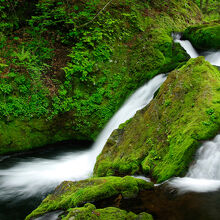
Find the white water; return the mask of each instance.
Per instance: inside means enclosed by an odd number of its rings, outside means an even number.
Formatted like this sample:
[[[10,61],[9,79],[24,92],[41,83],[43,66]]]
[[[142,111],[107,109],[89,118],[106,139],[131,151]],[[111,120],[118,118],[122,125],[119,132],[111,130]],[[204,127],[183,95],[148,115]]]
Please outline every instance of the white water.
[[[206,51],[200,54],[195,50],[190,42],[191,41],[185,40],[180,40],[181,36],[180,34],[173,34],[174,42],[179,43],[186,51],[190,56],[191,58],[195,58],[199,56],[204,56],[206,60],[210,62],[213,65],[220,66],[220,51]]]
[[[46,193],[64,180],[79,180],[88,178],[92,173],[96,158],[101,151],[113,130],[117,128],[122,123],[134,116],[135,112],[141,109],[149,103],[152,99],[154,94],[167,77],[163,74],[162,74],[155,77],[146,84],[137,90],[124,104],[117,113],[113,116],[99,136],[90,150],[62,154],[52,159],[34,158],[30,158],[21,162],[10,168],[0,170],[0,199],[11,199],[17,197],[18,199],[27,198],[33,195]]]
[[[220,189],[220,135],[217,135],[213,141],[208,141],[203,144],[198,151],[195,159],[195,163],[190,167],[186,177],[182,178],[175,178],[168,182],[170,186],[179,188],[179,192],[193,191],[198,192],[204,192],[215,191]],[[184,41],[180,40],[180,35],[176,34],[178,35],[174,35],[174,41],[180,43],[181,45],[192,58],[199,56],[199,55],[193,47],[189,41]],[[209,61],[212,65],[220,66],[220,51],[214,52],[208,51],[210,52],[204,52],[205,59]]]
[[[220,189],[220,135],[217,135],[214,139],[213,141],[208,141],[203,144],[199,149],[197,152],[195,164],[192,165],[189,170],[185,178],[174,178],[170,183],[169,181],[169,185],[176,187],[178,187],[181,192],[190,191],[202,192],[213,191]]]
[[[30,158],[21,162],[10,168],[0,170],[0,199],[15,199],[15,197],[19,197],[19,199],[26,198],[40,193],[42,194],[52,189],[64,180],[81,180],[89,177],[92,173],[96,158],[101,151],[112,131],[135,114],[137,110],[141,109],[151,101],[155,92],[166,79],[165,75],[159,75],[137,90],[125,103],[109,122],[97,139],[91,150],[74,152],[70,153],[65,153],[51,159],[35,158]],[[179,188],[183,191],[185,190],[200,191],[210,191],[218,189],[220,186],[220,180],[218,175],[217,179],[209,176],[205,176],[204,174],[211,173],[212,167],[217,167],[218,163],[214,163],[211,167],[213,161],[220,161],[219,156],[216,152],[219,151],[219,141],[214,140],[214,142],[208,142],[202,146],[204,146],[203,153],[198,153],[198,165],[194,165],[190,170],[186,178],[174,178],[169,184]],[[175,42],[179,42],[189,54],[192,58],[200,55],[198,54],[189,41],[182,41],[176,36]],[[214,65],[220,66],[219,59],[219,51],[215,52],[206,52],[204,57]],[[218,146],[213,148],[214,152],[210,153],[210,161],[205,160],[201,160],[203,154],[211,145]],[[218,158],[214,160],[214,155]],[[207,171],[207,167],[209,167],[209,172]],[[218,171],[219,167],[214,170]],[[201,162],[204,166],[200,165]]]
[[[206,60],[210,62],[211,64],[216,66],[220,66],[220,51],[209,51],[207,52],[206,52],[203,54]]]
[[[180,44],[187,52],[190,56],[191,58],[195,58],[199,56],[199,55],[196,50],[195,50],[190,42],[191,41],[185,40],[180,40],[181,36],[180,34],[173,34],[174,42],[179,43],[180,43]]]

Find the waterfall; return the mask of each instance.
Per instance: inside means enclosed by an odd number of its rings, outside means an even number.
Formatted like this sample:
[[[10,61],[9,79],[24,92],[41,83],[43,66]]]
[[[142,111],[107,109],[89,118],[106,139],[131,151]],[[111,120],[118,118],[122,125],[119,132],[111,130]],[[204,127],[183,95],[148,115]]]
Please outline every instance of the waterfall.
[[[98,155],[102,150],[108,138],[114,129],[118,128],[120,124],[133,117],[137,110],[141,109],[149,103],[152,99],[154,94],[165,80],[166,78],[165,74],[160,74],[138,89],[123,105],[107,124],[90,150],[67,152],[49,159],[41,158],[29,158],[25,160],[23,159],[10,168],[4,169],[0,169],[0,199],[11,199],[16,197],[19,199],[24,199],[34,195],[38,195],[46,193],[65,180],[78,180],[85,179],[91,176],[96,159]]]
[[[180,192],[191,191],[199,192],[203,192],[214,191],[220,189],[220,135],[217,135],[214,139],[213,141],[208,141],[203,144],[199,149],[196,154],[195,163],[191,165],[187,174],[186,177],[182,178],[176,178],[172,179],[169,183],[172,187],[176,187],[179,188]]]
[[[154,93],[158,90],[161,85],[166,79],[165,75],[163,74],[162,74],[155,77],[143,86],[136,91],[124,104],[108,123],[99,136],[96,141],[92,148],[91,154],[93,159],[93,165],[95,164],[95,160],[97,155],[100,153],[106,142],[108,138],[114,130],[118,128],[118,126],[134,116],[136,112],[144,107],[153,99]]]
[[[207,61],[209,61],[212,65],[219,66],[220,66],[220,51],[206,51],[208,52],[204,52],[203,54]]]
[[[195,50],[190,42],[191,41],[185,40],[179,40],[181,39],[181,35],[177,33],[173,33],[172,36],[174,40],[174,42],[179,43],[186,51],[190,56],[191,58],[195,58],[199,56],[204,56],[206,60],[210,62],[211,64],[216,66],[220,66],[220,51],[207,51],[203,52],[200,54]]]
[[[190,42],[191,41],[185,40],[179,40],[181,39],[181,35],[177,33],[178,34],[173,34],[172,37],[173,35],[174,42],[179,43],[180,43],[180,44],[186,51],[190,56],[191,58],[195,58],[199,56],[199,55],[196,50],[195,50]]]
[[[199,178],[210,179],[220,180],[220,135],[217,135],[215,139],[212,141],[205,142],[199,150],[198,150],[195,164],[191,166],[188,172],[187,177],[195,178]]]
[[[213,141],[208,141],[203,144],[199,149],[196,154],[195,163],[190,167],[186,177],[182,178],[174,178],[167,183],[172,187],[177,187],[179,190],[179,192],[191,191],[198,192],[204,192],[215,191],[220,189],[220,135],[217,135]],[[179,42],[181,45],[192,58],[199,56],[199,55],[193,47],[189,41],[184,41],[180,40],[180,34],[174,34],[173,36],[175,42]],[[213,65],[220,66],[220,51],[209,51],[202,53],[206,59]]]

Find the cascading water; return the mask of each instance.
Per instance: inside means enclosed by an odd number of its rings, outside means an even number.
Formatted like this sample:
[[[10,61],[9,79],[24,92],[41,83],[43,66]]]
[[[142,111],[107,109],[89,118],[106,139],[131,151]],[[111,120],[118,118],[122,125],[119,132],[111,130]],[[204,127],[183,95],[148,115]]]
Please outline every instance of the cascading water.
[[[214,191],[220,189],[220,135],[217,135],[213,141],[208,141],[203,144],[199,149],[197,152],[196,158],[195,159],[195,163],[190,167],[186,177],[182,178],[175,178],[169,182],[169,185],[176,187],[182,192],[188,191],[203,192]]]
[[[137,110],[140,110],[150,102],[154,94],[165,80],[166,76],[162,74],[155,77],[146,84],[137,90],[125,103],[109,122],[103,130],[90,150],[64,153],[60,155],[49,159],[37,158],[29,158],[26,160],[18,162],[16,165],[6,169],[0,169],[0,200],[13,199],[16,197],[19,199],[24,199],[37,194],[43,194],[49,191],[64,180],[79,180],[87,178],[91,175],[96,159],[96,158],[101,151],[108,138],[114,129],[118,128],[119,125],[134,116]]]
[[[198,150],[197,155],[197,159],[195,164],[191,166],[188,172],[187,177],[195,178],[199,178],[210,179],[220,180],[220,135],[217,135],[213,141],[209,141],[204,143],[202,147]]]
[[[186,177],[182,178],[175,178],[171,180],[168,184],[173,187],[177,187],[180,192],[190,191],[199,192],[205,192],[214,191],[220,188],[220,135],[217,135],[213,141],[209,141],[204,143],[198,151],[195,159],[195,163],[190,167]],[[195,58],[199,55],[193,47],[191,43],[187,41],[180,40],[180,34],[174,34],[173,37],[175,42],[180,43],[183,48],[184,48],[191,58]],[[205,59],[209,61],[212,65],[220,66],[220,51],[209,51],[201,54],[204,55]]]
[[[211,63],[211,64],[216,66],[220,66],[220,51],[208,51],[201,54],[205,57],[205,59]]]
[[[173,36],[174,42],[179,43],[186,51],[190,56],[191,58],[195,58],[199,56],[204,56],[206,60],[210,62],[211,64],[216,66],[220,66],[220,51],[207,51],[203,52],[200,54],[195,50],[190,42],[191,41],[185,40],[179,40],[181,39],[181,35],[177,33],[175,33],[171,36]]]
[[[173,34],[173,36],[174,42],[179,43],[180,43],[180,44],[187,52],[190,56],[191,58],[195,58],[199,56],[199,55],[196,50],[195,50],[190,42],[191,41],[185,40],[179,40],[181,39],[181,35],[179,34]]]
[[[151,101],[155,92],[166,79],[165,75],[162,74],[157,76],[135,92],[125,103],[117,113],[113,117],[101,133],[90,150],[80,150],[70,151],[48,158],[27,157],[18,161],[14,161],[5,168],[0,166],[0,219],[9,219],[12,210],[19,209],[19,204],[27,210],[27,206],[26,202],[28,197],[34,196],[35,197],[50,191],[61,182],[65,180],[79,180],[87,178],[92,174],[93,167],[95,163],[97,155],[100,153],[112,131],[135,114],[137,110],[141,109]],[[196,191],[203,192],[215,190],[220,188],[220,166],[218,162],[220,159],[220,134],[213,141],[205,142],[202,147],[198,151],[195,164],[190,168],[186,177],[182,178],[175,178],[167,183],[174,188],[179,188],[184,191]],[[206,59],[213,65],[220,66],[220,51],[209,51],[202,54],[198,54],[189,41],[184,41],[180,40],[180,35],[176,34],[174,36],[174,41],[179,43],[193,59],[200,55],[204,55]],[[16,204],[7,210],[8,214],[5,211],[10,204],[4,200],[12,201]],[[4,160],[11,160],[5,157],[0,162],[4,162]],[[6,214],[1,214],[2,209]],[[28,204],[32,202],[28,199]],[[17,219],[13,217],[10,219]],[[33,207],[29,211],[33,209]]]

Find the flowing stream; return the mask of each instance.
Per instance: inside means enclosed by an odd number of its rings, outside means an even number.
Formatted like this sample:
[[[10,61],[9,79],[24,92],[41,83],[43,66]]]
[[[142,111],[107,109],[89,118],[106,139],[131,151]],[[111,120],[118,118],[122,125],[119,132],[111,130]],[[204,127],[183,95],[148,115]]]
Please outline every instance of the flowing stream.
[[[132,95],[128,99],[107,124],[91,148],[87,150],[80,150],[68,149],[65,153],[65,150],[57,155],[50,155],[42,157],[41,155],[35,155],[31,157],[19,158],[7,158],[0,163],[10,163],[5,167],[0,166],[0,201],[12,201],[19,203],[26,200],[31,197],[38,197],[42,198],[64,180],[78,180],[85,179],[92,175],[92,173],[96,158],[101,151],[108,138],[114,129],[118,128],[119,125],[134,116],[134,114],[148,104],[152,99],[155,93],[166,79],[165,74],[160,74],[141,87]]]
[[[63,149],[57,153],[46,152],[20,157],[0,157],[0,220],[21,219],[38,205],[47,193],[52,191],[58,184],[65,180],[78,180],[85,179],[92,175],[92,171],[97,157],[102,150],[108,138],[114,129],[118,128],[119,125],[134,116],[134,114],[148,104],[152,99],[155,93],[166,79],[166,75],[162,74],[155,77],[140,88],[132,95],[128,99],[115,115],[112,118],[100,134],[95,143],[88,149],[73,146],[67,149]],[[183,191],[192,191],[201,192],[214,191],[220,188],[220,134],[212,141],[205,142],[198,151],[195,162],[190,168],[188,174],[183,178],[175,178],[167,182],[171,187],[178,188]],[[174,34],[174,41],[179,43],[193,59],[200,55],[204,55],[206,59],[213,65],[220,66],[220,51],[207,51],[201,54],[194,49],[189,41],[180,40],[180,35]],[[20,213],[22,208],[26,210],[20,215],[15,215],[15,213]],[[28,205],[30,206],[28,210]]]
[[[173,187],[177,187],[180,192],[192,191],[197,192],[204,192],[215,191],[220,189],[220,135],[217,135],[214,140],[205,142],[200,148],[197,152],[194,164],[190,167],[186,177],[182,178],[175,178],[169,181],[169,185]],[[207,61],[208,61],[213,65],[220,66],[220,51],[207,51],[200,54],[194,49],[191,43],[187,40],[180,40],[181,35],[177,34],[173,34],[174,41],[178,43],[184,48],[191,58],[195,58],[201,55],[203,55]]]
[[[210,62],[211,64],[216,66],[220,66],[220,51],[205,51],[199,54],[193,47],[189,40],[179,40],[181,39],[181,35],[177,33],[175,33],[174,35],[173,33],[174,42],[179,43],[186,51],[190,56],[191,58],[195,58],[199,56],[204,56],[206,60]]]

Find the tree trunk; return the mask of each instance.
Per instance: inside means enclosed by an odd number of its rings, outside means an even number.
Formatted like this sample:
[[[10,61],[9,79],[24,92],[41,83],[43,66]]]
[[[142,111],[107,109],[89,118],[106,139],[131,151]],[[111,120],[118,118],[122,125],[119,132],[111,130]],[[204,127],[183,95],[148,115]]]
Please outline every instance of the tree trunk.
[[[206,0],[205,5],[205,7],[204,12],[207,13],[209,4],[209,0]]]
[[[203,0],[200,0],[200,8],[202,11],[203,4]]]

